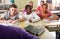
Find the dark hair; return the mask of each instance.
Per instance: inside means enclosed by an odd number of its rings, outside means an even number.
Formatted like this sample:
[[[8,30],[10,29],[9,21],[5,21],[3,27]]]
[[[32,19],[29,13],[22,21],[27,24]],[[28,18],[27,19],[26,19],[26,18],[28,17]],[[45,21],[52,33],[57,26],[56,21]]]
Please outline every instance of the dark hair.
[[[45,2],[42,6],[42,7],[45,6],[46,6],[47,9],[48,7],[48,6]]]
[[[17,8],[17,5],[13,4],[11,6],[10,4],[10,9],[12,7]]]
[[[30,8],[30,11],[32,9],[30,5],[26,5],[25,8],[26,9]]]
[[[45,6],[47,7],[45,8],[48,9],[48,6],[45,2],[42,6],[42,7]],[[45,13],[48,13],[48,11],[46,10],[45,9]]]
[[[42,1],[40,2],[44,3],[46,2]]]
[[[31,3],[33,3],[33,1],[28,2]]]

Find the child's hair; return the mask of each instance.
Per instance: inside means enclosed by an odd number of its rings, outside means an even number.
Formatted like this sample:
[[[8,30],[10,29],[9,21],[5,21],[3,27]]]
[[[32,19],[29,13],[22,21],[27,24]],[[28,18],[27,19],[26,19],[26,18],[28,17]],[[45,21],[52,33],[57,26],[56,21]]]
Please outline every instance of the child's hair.
[[[42,7],[45,6],[47,7],[45,8],[48,9],[48,6],[45,2],[42,6]],[[48,13],[48,11],[46,10],[45,9],[45,13]]]
[[[46,10],[48,7],[48,6],[45,2],[42,6],[42,7],[45,6],[46,6]]]
[[[10,9],[12,7],[17,8],[17,5],[13,4],[11,6],[10,4]]]
[[[45,3],[44,1],[40,1],[40,2]]]
[[[26,5],[25,8],[26,9],[30,8],[30,11],[32,9],[30,5]]]
[[[33,3],[33,1],[28,2],[31,3]]]

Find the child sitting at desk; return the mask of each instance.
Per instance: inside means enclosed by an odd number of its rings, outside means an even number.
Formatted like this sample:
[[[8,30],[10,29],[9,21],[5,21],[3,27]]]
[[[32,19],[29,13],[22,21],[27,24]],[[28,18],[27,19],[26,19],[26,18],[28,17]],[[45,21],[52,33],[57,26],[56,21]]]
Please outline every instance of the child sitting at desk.
[[[39,17],[41,17],[41,19],[53,20],[58,20],[59,18],[57,15],[53,14],[47,10],[48,8],[47,4],[44,3],[41,7],[42,7],[42,8],[39,14]]]
[[[26,5],[25,8],[26,12],[24,14],[23,12],[23,17],[30,22],[35,22],[41,19],[40,18],[35,12],[32,12],[32,9],[30,5]]]
[[[3,19],[8,21],[12,23],[16,23],[14,22],[18,20],[21,21],[23,20],[22,16],[18,13],[17,8],[18,7],[14,4],[12,4],[9,9],[9,11],[5,12],[2,16],[1,18],[0,16],[0,19]]]

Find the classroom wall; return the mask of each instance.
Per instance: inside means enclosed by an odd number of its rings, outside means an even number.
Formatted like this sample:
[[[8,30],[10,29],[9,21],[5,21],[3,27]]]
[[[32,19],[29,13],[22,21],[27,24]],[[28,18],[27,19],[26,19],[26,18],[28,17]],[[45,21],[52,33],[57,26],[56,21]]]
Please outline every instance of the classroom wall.
[[[29,3],[29,1],[32,1],[30,0],[15,0],[15,4],[17,5],[19,10],[20,10],[24,9],[25,5]],[[34,10],[37,6],[37,2],[39,1],[35,0],[31,0],[34,2],[34,8],[33,8]]]

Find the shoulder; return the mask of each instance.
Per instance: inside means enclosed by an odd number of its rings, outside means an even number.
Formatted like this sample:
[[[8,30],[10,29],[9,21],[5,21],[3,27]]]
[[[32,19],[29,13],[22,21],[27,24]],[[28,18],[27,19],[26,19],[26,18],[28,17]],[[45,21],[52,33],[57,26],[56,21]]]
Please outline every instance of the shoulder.
[[[7,11],[3,13],[6,15],[10,13],[11,12]]]
[[[3,12],[6,13],[11,13],[9,11],[5,11],[7,12]]]
[[[36,14],[36,12],[32,12],[32,14]]]
[[[23,15],[27,15],[27,12],[24,12]]]
[[[36,7],[38,8],[42,7],[40,6]]]

